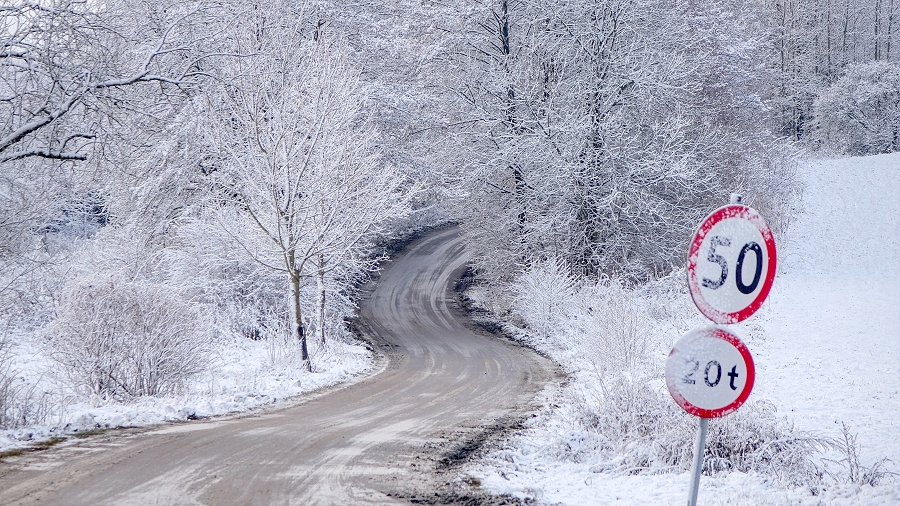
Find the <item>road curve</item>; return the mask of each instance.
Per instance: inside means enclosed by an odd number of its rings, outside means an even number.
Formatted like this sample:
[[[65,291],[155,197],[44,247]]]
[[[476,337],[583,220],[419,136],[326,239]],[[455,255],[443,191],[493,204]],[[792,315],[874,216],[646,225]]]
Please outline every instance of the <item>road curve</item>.
[[[416,240],[386,268],[372,293],[361,305],[361,314],[384,358],[378,373],[349,386],[318,395],[292,407],[254,416],[179,424],[133,434],[98,436],[43,452],[0,462],[0,505],[307,505],[404,504],[398,497],[415,484],[428,483],[434,460],[422,459],[423,452],[447,443],[447,434],[461,434],[525,412],[539,390],[555,374],[552,363],[526,349],[466,328],[451,288],[468,261],[457,228],[445,228]]]

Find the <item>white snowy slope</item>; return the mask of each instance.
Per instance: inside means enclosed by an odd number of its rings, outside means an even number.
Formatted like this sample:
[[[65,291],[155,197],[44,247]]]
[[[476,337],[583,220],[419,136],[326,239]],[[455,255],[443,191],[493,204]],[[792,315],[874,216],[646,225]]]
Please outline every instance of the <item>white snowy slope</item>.
[[[762,310],[749,321],[733,328],[750,345],[758,371],[752,399],[774,403],[778,414],[792,420],[798,429],[820,436],[840,438],[842,423],[858,436],[861,465],[868,466],[883,458],[892,460],[884,465],[887,471],[900,472],[900,300],[900,153],[866,157],[806,161],[800,169],[805,188],[795,219],[778,244],[780,262],[774,288]],[[548,441],[571,439],[570,448],[585,444],[584,433],[570,423],[573,408],[550,396],[551,407],[530,428],[511,440],[508,447],[468,470],[490,491],[537,499],[541,504],[564,505],[647,504],[685,504],[689,477],[687,472],[637,476],[611,474],[584,456],[574,460],[559,458]],[[889,477],[878,485],[832,484],[815,497],[805,488],[790,489],[766,476],[736,472],[701,478],[700,505],[865,505],[900,504],[900,476]]]
[[[858,435],[863,464],[885,457],[893,460],[893,471],[900,470],[900,268],[900,153],[886,155],[810,162],[804,167],[805,191],[801,209],[780,248],[781,265],[772,294],[756,319],[766,332],[767,338],[755,351],[759,373],[754,394],[772,400],[782,413],[792,413],[798,428],[838,435],[841,422]]]

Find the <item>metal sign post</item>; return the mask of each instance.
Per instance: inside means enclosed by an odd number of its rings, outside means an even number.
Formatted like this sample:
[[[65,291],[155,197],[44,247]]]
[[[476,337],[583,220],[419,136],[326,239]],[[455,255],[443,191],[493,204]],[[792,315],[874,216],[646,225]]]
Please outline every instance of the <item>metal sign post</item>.
[[[708,418],[700,418],[699,430],[694,449],[694,455],[689,493],[688,506],[696,506],[699,489],[699,484],[702,467],[708,423]]]
[[[700,418],[699,432],[695,444],[688,502],[688,506],[696,506],[709,418],[723,417],[737,410],[749,398],[755,379],[755,366],[748,348],[737,336],[720,327],[709,327],[689,332],[677,341],[666,362],[665,378],[670,393],[678,405],[687,412]]]

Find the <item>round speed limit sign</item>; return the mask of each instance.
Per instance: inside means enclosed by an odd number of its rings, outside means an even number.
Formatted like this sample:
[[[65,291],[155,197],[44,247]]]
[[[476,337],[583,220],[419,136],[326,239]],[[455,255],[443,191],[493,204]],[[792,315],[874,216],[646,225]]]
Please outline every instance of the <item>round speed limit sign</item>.
[[[688,284],[691,295],[700,312],[715,323],[728,324],[743,321],[757,311],[768,295],[775,277],[776,265],[776,250],[772,233],[760,215],[750,207],[738,204],[732,204],[717,209],[702,221],[689,248],[687,267]]]
[[[748,398],[752,390],[755,377],[755,367],[748,348],[739,338],[724,329],[712,327],[691,331],[677,341],[667,360],[665,374],[668,389],[676,403],[690,414],[704,418],[722,417],[738,409]]]

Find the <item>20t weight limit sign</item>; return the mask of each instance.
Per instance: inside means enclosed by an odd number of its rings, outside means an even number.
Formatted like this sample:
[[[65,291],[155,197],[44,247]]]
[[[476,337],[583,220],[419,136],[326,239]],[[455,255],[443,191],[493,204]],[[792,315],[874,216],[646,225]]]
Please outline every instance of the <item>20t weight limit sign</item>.
[[[712,418],[724,416],[738,409],[748,398],[752,390],[755,378],[755,366],[748,348],[738,337],[722,328],[713,327],[691,331],[677,341],[666,363],[666,381],[670,393],[678,405],[690,414],[704,418]]]
[[[757,212],[751,208],[740,204],[731,204],[718,209],[704,219],[697,231],[689,248],[687,268],[689,291],[700,312],[715,323],[725,324],[736,323],[746,319],[758,310],[769,293],[774,279],[776,267],[776,253],[774,241],[771,231]]]

